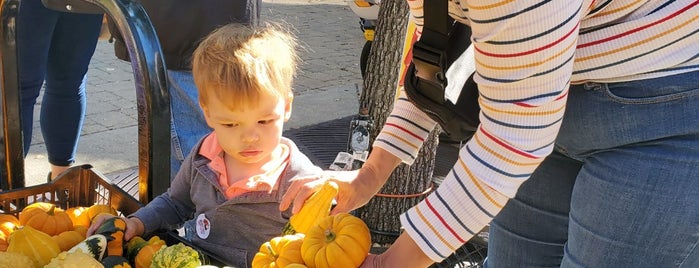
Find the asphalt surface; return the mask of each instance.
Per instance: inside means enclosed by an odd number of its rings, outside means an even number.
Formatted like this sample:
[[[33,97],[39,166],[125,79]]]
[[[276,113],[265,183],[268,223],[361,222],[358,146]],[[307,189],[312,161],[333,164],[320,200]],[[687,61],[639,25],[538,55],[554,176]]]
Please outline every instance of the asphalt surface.
[[[264,0],[262,7],[262,20],[284,23],[290,27],[302,43],[300,71],[294,84],[295,98],[292,117],[284,129],[296,129],[356,114],[358,110],[358,97],[362,85],[359,67],[359,56],[365,40],[359,26],[359,19],[347,6],[344,0],[318,0],[314,1],[282,0]],[[91,164],[96,171],[108,176],[137,168],[138,164],[137,131],[137,109],[135,83],[131,64],[116,58],[113,53],[113,45],[105,40],[99,42],[88,71],[87,112],[76,158],[76,164]],[[44,141],[39,126],[40,96],[36,107],[32,145],[25,161],[25,180],[27,186],[44,183],[49,169]]]

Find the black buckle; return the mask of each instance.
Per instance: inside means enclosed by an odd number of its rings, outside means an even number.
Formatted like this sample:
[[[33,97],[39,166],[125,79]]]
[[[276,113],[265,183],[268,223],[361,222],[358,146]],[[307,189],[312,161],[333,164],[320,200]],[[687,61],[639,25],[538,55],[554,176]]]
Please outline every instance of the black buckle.
[[[423,80],[427,80],[445,87],[447,82],[446,77],[444,73],[446,68],[446,53],[444,49],[439,49],[429,45],[425,40],[421,40],[413,44],[412,53],[412,61],[415,66],[415,75]]]

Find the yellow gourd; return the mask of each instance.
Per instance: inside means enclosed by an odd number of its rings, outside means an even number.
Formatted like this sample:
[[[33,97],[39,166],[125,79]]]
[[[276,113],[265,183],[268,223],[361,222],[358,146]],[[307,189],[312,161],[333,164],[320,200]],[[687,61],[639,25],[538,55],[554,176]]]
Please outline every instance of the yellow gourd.
[[[33,260],[35,267],[43,267],[61,252],[58,243],[50,236],[29,226],[23,226],[12,233],[9,238],[9,245],[6,252],[14,252],[22,254],[29,257]]]
[[[48,268],[71,268],[75,267],[86,268],[104,268],[104,266],[98,261],[92,257],[89,253],[85,253],[79,250],[74,252],[62,252],[58,254],[55,258],[51,259],[47,265],[41,267]]]
[[[307,232],[301,249],[304,262],[309,268],[355,268],[360,266],[366,257],[371,247],[371,237],[367,225],[360,219],[347,213],[340,213],[333,216],[329,216],[325,218]]]
[[[303,234],[295,234],[291,235],[286,235],[278,237],[275,237],[261,245],[260,249],[255,255],[252,262],[252,268],[273,268],[278,267],[282,268],[287,267],[291,264],[298,264],[303,263],[303,260],[301,252],[301,246],[303,242],[304,236]]]
[[[13,252],[0,252],[0,267],[7,268],[7,267],[18,268],[34,268],[34,264],[32,260],[28,257],[22,254]]]
[[[338,193],[338,186],[335,182],[328,180],[324,184],[319,190],[308,198],[298,213],[291,216],[289,222],[282,230],[282,234],[284,235],[296,233],[305,233],[320,220],[329,215],[332,204],[332,201]]]

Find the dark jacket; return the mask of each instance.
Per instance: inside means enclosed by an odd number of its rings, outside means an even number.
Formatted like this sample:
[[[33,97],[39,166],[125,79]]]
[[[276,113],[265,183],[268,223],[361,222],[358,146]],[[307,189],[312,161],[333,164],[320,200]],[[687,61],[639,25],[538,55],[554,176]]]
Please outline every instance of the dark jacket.
[[[146,236],[157,230],[178,228],[188,220],[195,219],[196,233],[192,239],[193,244],[232,266],[241,268],[250,267],[254,257],[263,243],[281,234],[281,231],[291,215],[290,208],[282,213],[278,208],[282,197],[290,185],[293,178],[314,176],[322,172],[321,168],[314,165],[297,147],[292,140],[283,137],[281,142],[289,146],[290,152],[289,162],[282,174],[275,189],[270,193],[265,191],[257,192],[249,192],[227,200],[218,181],[219,174],[209,166],[210,160],[198,153],[204,137],[184,161],[180,170],[166,193],[160,195],[131,215],[139,218],[143,223]]]
[[[261,0],[140,0],[141,3],[149,16],[158,36],[168,70],[191,70],[191,57],[199,42],[209,33],[217,27],[230,23],[239,23],[254,24],[258,23],[261,4]],[[109,26],[114,43],[115,54],[118,58],[128,61],[129,57],[123,38],[111,20]]]

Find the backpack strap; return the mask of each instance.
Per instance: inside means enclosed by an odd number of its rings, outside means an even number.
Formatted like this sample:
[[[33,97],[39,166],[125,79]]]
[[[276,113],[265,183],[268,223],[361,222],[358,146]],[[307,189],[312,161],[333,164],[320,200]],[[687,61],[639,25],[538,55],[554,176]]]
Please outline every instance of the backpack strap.
[[[420,39],[413,44],[412,61],[415,66],[416,73],[415,75],[423,79],[439,83],[443,86],[447,84],[444,74],[448,66],[446,54],[450,28],[453,24],[453,20],[448,15],[448,0],[426,0],[423,4],[423,9],[424,23]]]

